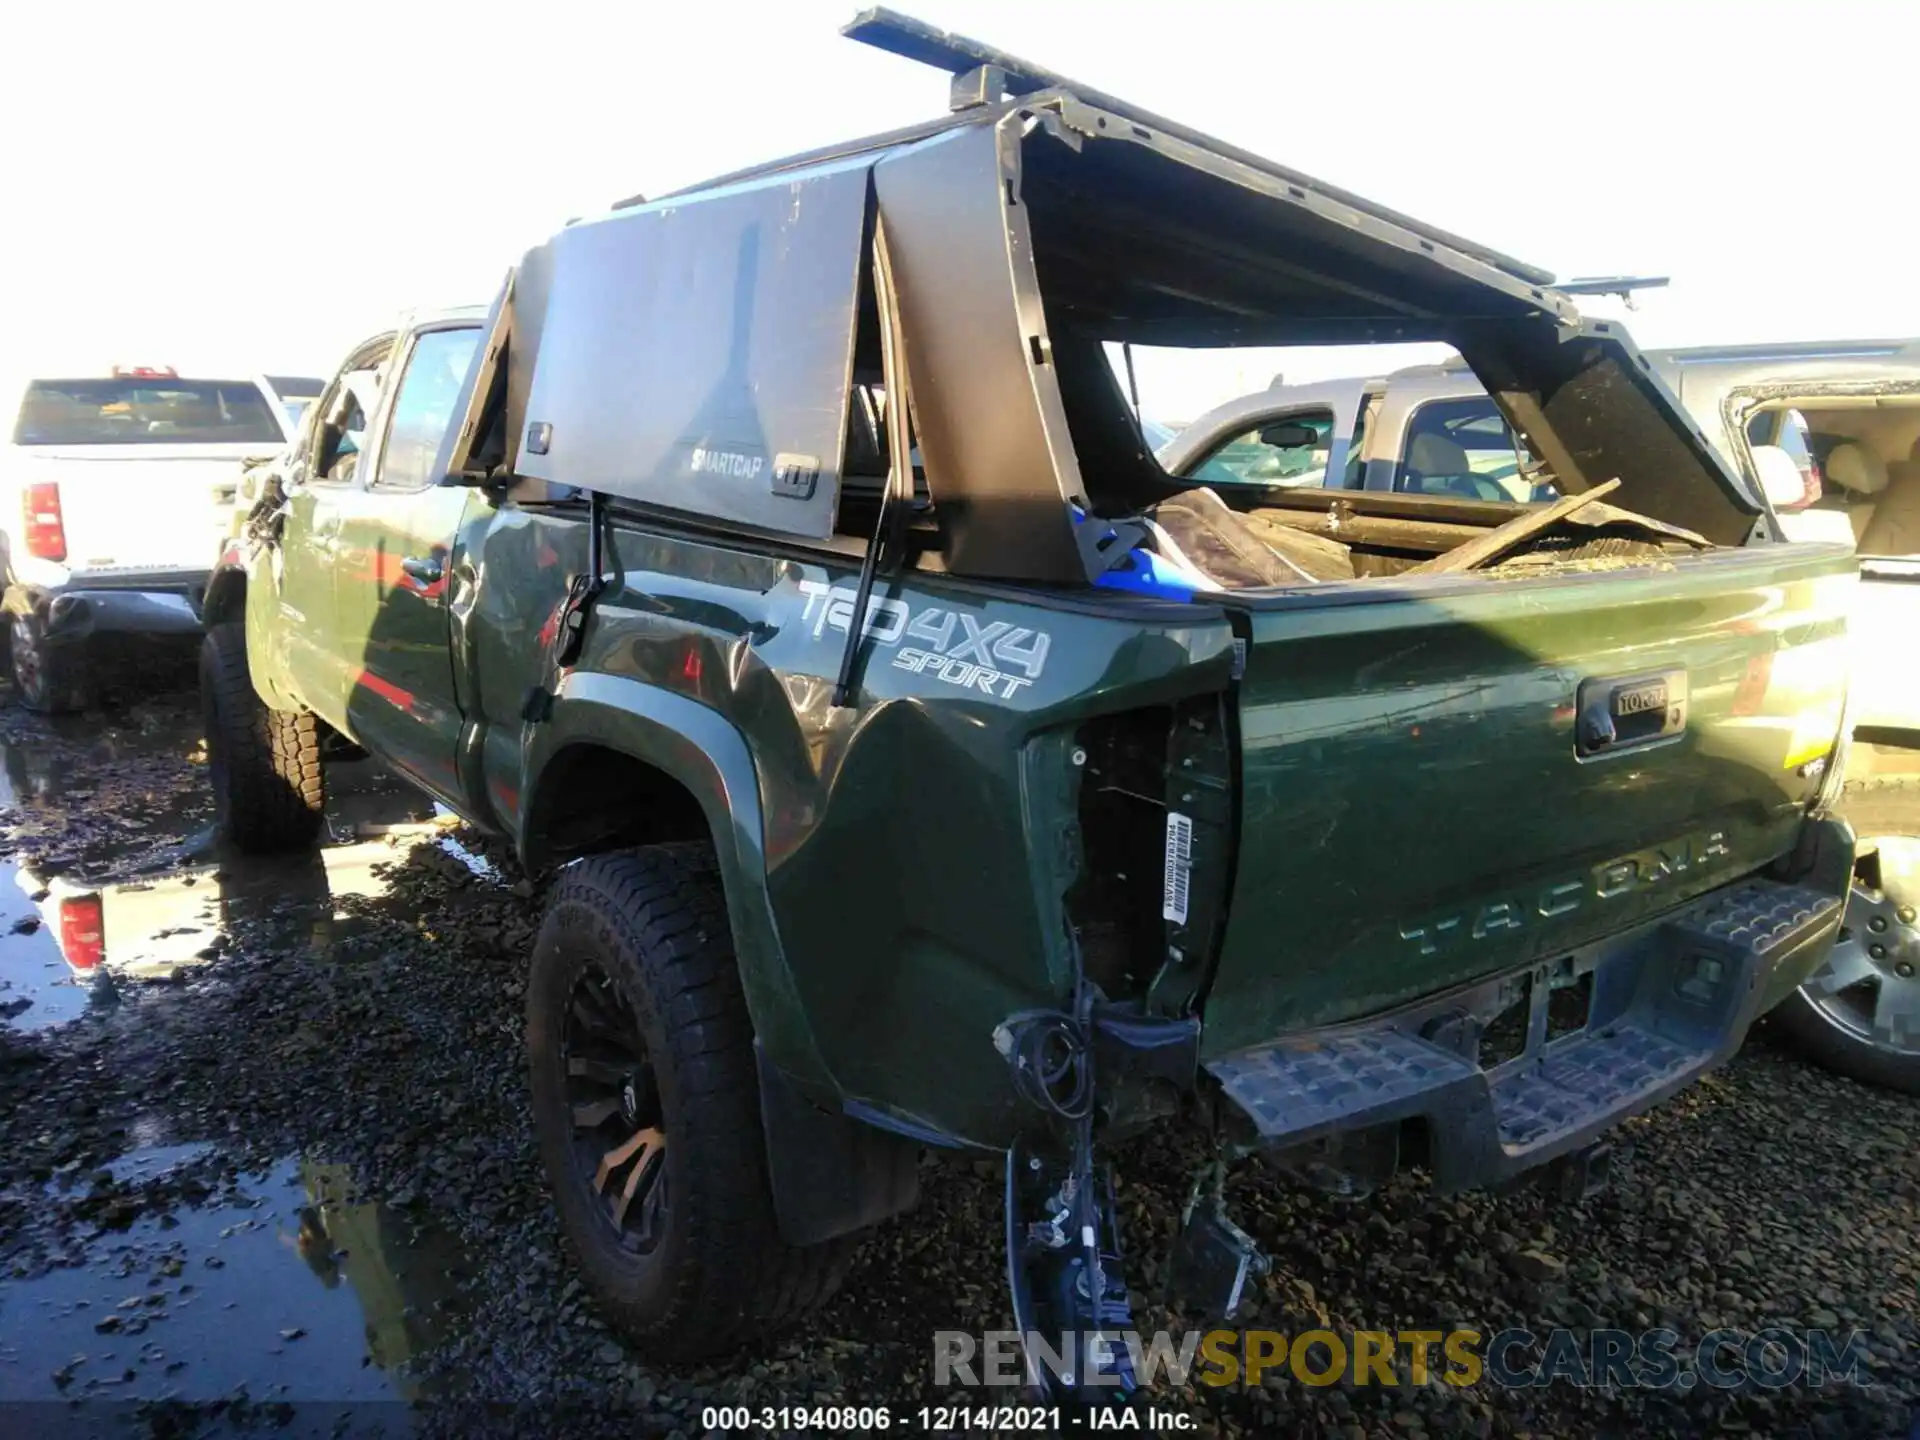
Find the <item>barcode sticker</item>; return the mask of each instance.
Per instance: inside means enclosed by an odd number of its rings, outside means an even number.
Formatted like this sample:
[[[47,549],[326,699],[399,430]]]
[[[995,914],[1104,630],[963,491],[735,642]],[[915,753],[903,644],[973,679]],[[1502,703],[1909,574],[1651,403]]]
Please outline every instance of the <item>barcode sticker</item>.
[[[1192,860],[1192,820],[1184,814],[1169,811],[1167,818],[1163,895],[1163,918],[1183,925],[1187,920],[1189,901],[1189,878]]]

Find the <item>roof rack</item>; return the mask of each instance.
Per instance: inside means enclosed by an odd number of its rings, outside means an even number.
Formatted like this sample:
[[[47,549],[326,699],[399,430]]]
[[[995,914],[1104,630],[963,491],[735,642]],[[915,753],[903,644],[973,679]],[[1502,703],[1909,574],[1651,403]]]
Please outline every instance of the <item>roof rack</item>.
[[[1296,186],[1310,188],[1322,196],[1501,270],[1533,286],[1552,286],[1554,274],[1291,169],[970,38],[951,34],[883,6],[861,11],[840,33],[851,39],[950,73],[949,116],[882,135],[827,147],[744,169],[676,190],[664,198],[671,199],[818,162],[928,137],[957,123],[974,123],[976,110],[1006,105],[1024,96],[1053,91],[1066,91],[1077,99]],[[615,202],[615,211],[644,203],[638,195]]]
[[[1681,347],[1651,353],[1680,365],[1744,362],[1883,359],[1920,353],[1920,338],[1893,340],[1809,341]]]
[[[1535,285],[1552,285],[1553,273],[1418,220],[1237,147],[971,38],[946,32],[883,6],[864,10],[842,29],[842,34],[881,50],[946,71],[954,77],[950,90],[950,108],[956,112],[1042,91],[1063,89],[1083,101],[1294,184],[1312,188],[1324,196],[1494,266]]]
[[[1579,296],[1618,296],[1632,309],[1634,294],[1641,290],[1667,287],[1670,283],[1670,277],[1611,276],[1607,277],[1575,277],[1553,287],[1564,294]]]

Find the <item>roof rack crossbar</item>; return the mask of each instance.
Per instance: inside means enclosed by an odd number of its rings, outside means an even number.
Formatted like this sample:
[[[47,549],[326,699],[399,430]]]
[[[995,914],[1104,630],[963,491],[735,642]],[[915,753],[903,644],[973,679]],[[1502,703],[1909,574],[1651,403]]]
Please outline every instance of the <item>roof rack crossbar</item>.
[[[843,35],[884,51],[942,70],[967,84],[956,85],[955,103],[991,103],[976,87],[980,81],[997,81],[1009,95],[1018,96],[1054,89],[1066,90],[1089,105],[1122,115],[1145,126],[1295,184],[1311,188],[1323,196],[1496,267],[1533,285],[1548,286],[1555,280],[1552,273],[1423,222],[1229,144],[978,41],[944,31],[882,6],[864,10],[842,29]]]
[[[1670,276],[1607,276],[1603,277],[1575,277],[1554,287],[1563,294],[1601,296],[1614,295],[1624,298],[1639,290],[1667,287],[1670,283]]]

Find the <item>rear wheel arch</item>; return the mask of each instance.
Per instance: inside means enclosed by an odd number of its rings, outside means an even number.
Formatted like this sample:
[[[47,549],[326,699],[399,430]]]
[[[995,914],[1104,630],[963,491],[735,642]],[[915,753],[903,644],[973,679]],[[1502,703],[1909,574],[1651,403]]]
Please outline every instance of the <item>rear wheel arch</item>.
[[[767,955],[750,956],[737,937],[755,927],[738,888],[745,884],[737,852],[729,858],[715,839],[730,827],[707,816],[717,792],[698,773],[684,778],[659,761],[598,740],[577,739],[561,745],[548,759],[526,807],[524,832],[532,852],[556,862],[583,861],[565,874],[638,864],[677,854],[711,854],[734,941],[730,963],[740,983],[753,1033],[767,1173],[780,1235],[789,1246],[812,1247],[856,1233],[911,1206],[917,1197],[917,1146],[843,1116],[821,1072],[793,1074],[794,1025],[806,1025],[782,969],[769,975]],[[811,1080],[818,1104],[803,1093],[802,1076]],[[778,1058],[769,1054],[765,1036],[774,1034]]]
[[[540,870],[590,855],[640,845],[694,841],[711,845],[722,885],[743,990],[761,1052],[791,1080],[816,1094],[837,1092],[818,1049],[781,944],[766,884],[767,861],[757,768],[743,734],[722,714],[689,698],[623,677],[575,673],[563,678],[547,720],[535,728],[523,760],[524,799],[515,824],[516,849],[527,870]],[[628,818],[607,812],[646,805],[653,814]]]
[[[851,1251],[846,1243],[797,1244],[780,1221],[768,1167],[750,1024],[731,950],[711,847],[704,843],[655,845],[587,857],[557,878],[536,942],[527,984],[529,1075],[536,1134],[563,1232],[607,1314],[654,1358],[692,1360],[719,1354],[806,1313],[835,1289]]]
[[[48,715],[84,709],[90,699],[83,648],[74,644],[47,640],[44,615],[36,609],[10,610],[7,619],[7,655],[17,697],[26,708]]]
[[[596,741],[580,740],[565,744],[549,757],[528,797],[522,822],[523,850],[529,868],[546,868],[597,854],[643,846],[679,842],[713,843],[714,831],[705,807],[692,789],[674,774],[621,748]]]

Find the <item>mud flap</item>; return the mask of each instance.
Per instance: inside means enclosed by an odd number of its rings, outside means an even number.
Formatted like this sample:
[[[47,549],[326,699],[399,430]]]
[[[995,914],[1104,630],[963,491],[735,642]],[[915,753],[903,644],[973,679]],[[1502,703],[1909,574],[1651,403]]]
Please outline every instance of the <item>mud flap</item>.
[[[811,1246],[870,1227],[911,1208],[917,1202],[919,1146],[908,1140],[811,1104],[766,1058],[755,1044],[769,1180],[782,1239],[796,1247]]]

